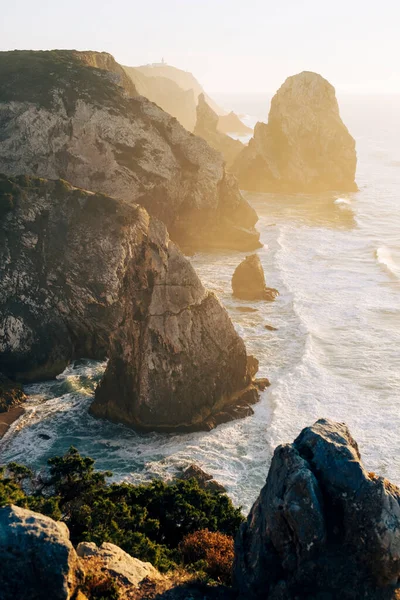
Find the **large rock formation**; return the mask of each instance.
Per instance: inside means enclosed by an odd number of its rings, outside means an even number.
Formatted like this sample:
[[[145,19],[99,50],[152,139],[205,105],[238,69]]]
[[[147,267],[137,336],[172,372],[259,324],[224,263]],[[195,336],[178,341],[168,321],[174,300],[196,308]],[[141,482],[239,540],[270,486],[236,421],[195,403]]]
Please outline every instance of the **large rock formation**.
[[[165,222],[174,241],[189,249],[223,247],[248,250],[259,247],[259,236],[254,227],[257,220],[256,213],[241,196],[234,178],[226,174],[222,157],[202,140],[188,133],[176,120],[142,96],[131,97],[124,81],[122,68],[105,55],[93,53],[93,63],[113,70],[106,70],[88,66],[91,54],[67,51],[35,52],[18,51],[0,53],[0,137],[0,171],[10,175],[26,174],[65,179],[82,188],[111,195],[130,203],[136,202],[142,205],[153,215]]]
[[[218,130],[218,125],[219,121],[218,116],[207,103],[205,99],[204,94],[200,94],[198,101],[196,126],[194,130],[195,135],[199,136],[206,140],[213,148],[222,154],[228,166],[231,166],[244,147],[240,140],[235,140]]]
[[[265,276],[259,256],[256,253],[245,258],[236,268],[232,277],[232,285],[233,295],[238,298],[246,300],[274,300],[279,293],[276,289],[266,287]]]
[[[2,600],[42,600],[46,598],[53,600],[69,600],[73,595],[82,575],[77,556],[69,539],[69,531],[65,524],[54,521],[48,517],[16,506],[8,506],[0,509],[0,596]]]
[[[109,355],[109,363],[103,381],[97,391],[93,413],[132,425],[151,429],[208,428],[217,423],[221,412],[227,413],[222,421],[240,415],[236,408],[257,400],[257,391],[250,384],[254,372],[248,369],[244,343],[235,331],[226,311],[215,296],[205,290],[190,263],[170,240],[163,223],[151,218],[142,207],[75,188],[65,182],[23,177],[10,179],[0,176],[0,370],[6,375],[26,380],[51,378],[63,370],[70,360],[81,357],[103,358]]]
[[[183,89],[174,81],[166,77],[158,76],[147,76],[138,69],[133,67],[124,67],[126,73],[131,79],[138,93],[152,101],[165,111],[177,119],[188,131],[193,132],[196,121],[196,101],[193,89]]]
[[[223,133],[234,133],[244,135],[253,133],[253,131],[250,127],[246,126],[236,114],[232,111],[228,114],[219,116],[218,121],[218,130]]]
[[[287,79],[272,99],[268,123],[257,123],[253,138],[235,162],[234,171],[238,178],[240,187],[247,190],[271,192],[318,192],[330,190],[351,191],[358,190],[355,182],[356,158],[355,143],[341,119],[334,89],[330,83],[318,74],[310,72],[303,72]]]
[[[236,539],[234,578],[241,597],[247,600],[316,600],[341,598],[349,600],[396,598],[400,574],[400,490],[385,479],[365,470],[362,465],[357,445],[345,425],[321,419],[312,426],[304,429],[294,443],[279,446],[275,451],[266,483]]]

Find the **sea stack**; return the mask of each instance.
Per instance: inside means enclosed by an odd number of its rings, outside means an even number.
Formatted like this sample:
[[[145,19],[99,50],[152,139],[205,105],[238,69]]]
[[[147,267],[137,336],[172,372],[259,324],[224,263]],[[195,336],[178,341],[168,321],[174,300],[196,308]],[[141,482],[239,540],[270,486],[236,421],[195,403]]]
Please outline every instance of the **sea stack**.
[[[354,140],[341,119],[334,87],[319,74],[306,71],[287,78],[272,100],[267,124],[259,122],[255,127],[254,135],[249,144],[236,159],[233,169],[238,178],[241,189],[263,192],[281,192],[294,193],[334,191],[356,191],[355,175],[357,160]]]
[[[382,477],[366,471],[362,464],[358,447],[345,424],[321,419],[312,426],[305,428],[293,443],[279,446],[275,450],[266,483],[239,532],[235,548],[234,581],[242,600],[301,600],[337,598],[348,600],[372,599],[379,600],[395,598],[400,574],[400,489]]]
[[[253,254],[245,258],[236,268],[232,277],[232,285],[233,295],[238,298],[246,300],[267,300],[272,301],[280,293],[276,289],[266,287],[265,277],[261,262],[257,254]]]
[[[228,166],[232,165],[236,158],[240,153],[244,147],[242,143],[238,140],[233,139],[218,129],[219,123],[219,117],[206,102],[204,94],[200,94],[198,99],[197,112],[197,117],[196,126],[194,130],[194,134],[204,139],[216,150],[222,154]]]

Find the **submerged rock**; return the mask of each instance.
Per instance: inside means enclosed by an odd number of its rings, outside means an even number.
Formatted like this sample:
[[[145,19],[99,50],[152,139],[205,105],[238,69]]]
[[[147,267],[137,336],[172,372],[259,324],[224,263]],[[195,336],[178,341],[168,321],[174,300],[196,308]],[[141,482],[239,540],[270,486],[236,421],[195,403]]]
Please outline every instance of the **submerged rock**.
[[[8,506],[0,509],[0,595],[2,600],[42,600],[46,598],[54,600],[69,600],[73,595],[78,584],[82,577],[77,555],[69,539],[69,531],[65,524],[54,521],[48,517],[16,506]]]
[[[272,301],[280,293],[275,289],[266,287],[264,272],[258,255],[254,254],[245,258],[236,268],[232,277],[232,285],[233,295],[238,298],[248,300],[265,300]]]
[[[110,195],[130,203],[138,203],[166,224],[172,239],[186,249],[226,247],[247,250],[259,247],[259,235],[254,228],[258,216],[240,193],[235,178],[225,173],[223,157],[204,141],[192,135],[172,117],[144,97],[133,94],[135,89],[129,90],[125,73],[109,54],[68,51],[35,52],[31,51],[0,52],[0,75],[2,83],[0,98],[0,171],[10,175],[28,174],[53,179],[62,178],[81,188]]]
[[[334,87],[320,75],[310,72],[303,72],[287,79],[272,99],[268,124],[257,122],[253,138],[238,157],[233,168],[242,189],[265,192],[318,192],[331,190],[348,191],[356,191],[355,175],[357,159],[354,140],[341,120]]]
[[[226,311],[214,295],[205,290],[191,264],[170,240],[164,225],[148,215],[144,208],[101,195],[77,189],[63,181],[52,181],[31,177],[8,178],[0,175],[0,207],[6,207],[0,226],[0,367],[6,375],[26,380],[37,380],[55,377],[72,360],[81,357],[103,359],[109,357],[108,365],[91,410],[93,414],[145,429],[209,429],[214,415],[220,421],[220,411],[234,414],[244,395],[253,393],[255,401],[258,397],[247,364],[246,350]]]
[[[362,465],[357,445],[345,424],[320,419],[313,426],[304,429],[294,443],[278,446],[275,451],[266,483],[237,537],[235,552],[234,579],[241,598],[248,600],[303,600],[333,598],[342,598],[348,600],[395,598],[400,576],[400,490],[383,478],[367,472]]]
[[[228,166],[232,165],[236,158],[240,153],[244,146],[239,140],[235,140],[223,133],[218,129],[219,121],[219,117],[211,108],[207,103],[205,99],[204,94],[200,94],[197,107],[197,119],[194,134],[204,139],[216,150],[222,154]]]

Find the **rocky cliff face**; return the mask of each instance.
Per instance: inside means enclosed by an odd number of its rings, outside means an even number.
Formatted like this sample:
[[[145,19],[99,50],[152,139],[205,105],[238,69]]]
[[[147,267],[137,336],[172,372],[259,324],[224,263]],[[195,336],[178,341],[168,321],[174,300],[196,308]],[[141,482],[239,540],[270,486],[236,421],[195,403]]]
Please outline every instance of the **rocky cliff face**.
[[[294,443],[279,446],[275,451],[266,484],[241,529],[236,542],[234,576],[241,598],[248,600],[303,600],[333,598],[342,598],[348,600],[398,598],[400,570],[400,490],[385,479],[365,470],[362,465],[357,445],[345,425],[321,419],[311,427],[304,429]]]
[[[166,77],[158,76],[147,76],[138,69],[133,67],[124,67],[126,73],[131,79],[139,94],[147,98],[156,104],[165,111],[177,119],[181,125],[191,132],[194,130],[196,119],[196,100],[192,89],[185,90],[178,86],[173,80]]]
[[[339,110],[333,86],[320,75],[310,72],[304,72],[288,78],[272,99],[268,124],[257,123],[252,140],[237,159],[234,169],[242,189],[270,192],[317,192],[330,190],[351,191],[358,190],[355,181],[356,159],[355,142],[340,118]]]
[[[75,188],[65,182],[23,177],[10,179],[0,176],[0,369],[4,374],[26,380],[50,378],[61,372],[69,361],[77,357],[110,358],[92,410],[94,414],[148,429],[209,428],[223,408],[228,414],[224,420],[238,416],[237,405],[246,406],[259,396],[251,384],[244,343],[236,333],[227,313],[215,296],[205,290],[191,265],[169,239],[165,226],[161,222],[151,218],[142,207]]]
[[[219,116],[218,121],[218,130],[223,133],[235,133],[244,135],[252,133],[252,129],[244,124],[238,116],[232,111],[228,114]]]
[[[122,74],[101,69],[87,66],[92,53],[86,53],[78,60],[75,52],[55,51],[51,52],[14,52],[0,53],[0,73],[2,84],[0,95],[0,171],[10,175],[29,174],[49,178],[63,178],[82,188],[111,195],[128,202],[136,202],[144,206],[150,214],[165,222],[174,241],[189,249],[224,247],[247,250],[259,247],[258,234],[254,228],[257,218],[255,212],[241,196],[235,180],[226,174],[222,157],[203,141],[190,134],[173,118],[142,96],[129,97],[120,85]],[[107,55],[93,53],[92,62],[106,66],[110,63]]]
[[[196,126],[194,130],[195,135],[199,136],[204,139],[216,150],[220,152],[223,156],[227,165],[231,166],[244,147],[241,142],[232,138],[218,130],[219,120],[218,116],[207,103],[205,99],[204,94],[200,94],[198,99],[197,112],[197,117]]]

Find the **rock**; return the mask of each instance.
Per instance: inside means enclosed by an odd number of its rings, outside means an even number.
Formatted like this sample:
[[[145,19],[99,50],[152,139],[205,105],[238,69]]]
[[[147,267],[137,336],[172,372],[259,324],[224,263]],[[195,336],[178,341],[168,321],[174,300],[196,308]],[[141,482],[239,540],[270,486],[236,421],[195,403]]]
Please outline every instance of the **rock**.
[[[256,388],[260,391],[264,391],[265,389],[271,385],[271,384],[268,378],[258,378],[254,380],[254,384]]]
[[[258,309],[252,307],[242,306],[237,306],[239,307],[235,307],[238,312],[247,313],[253,313],[258,311]]]
[[[82,542],[77,546],[77,555],[83,559],[83,565],[85,568],[85,559],[95,558],[99,561],[102,572],[107,574],[116,579],[118,583],[127,586],[139,587],[140,582],[146,578],[153,579],[160,579],[162,575],[148,562],[144,562],[131,556],[117,546],[111,543],[105,542],[99,547],[94,543]]]
[[[21,385],[19,383],[12,381],[5,376],[0,372],[0,413],[9,411],[11,408],[15,408],[27,400],[26,396]]]
[[[248,372],[246,350],[226,311],[214,295],[205,290],[191,264],[170,240],[163,223],[151,218],[142,207],[75,188],[65,182],[24,177],[10,178],[0,175],[0,207],[7,202],[7,210],[0,222],[0,352],[1,368],[6,375],[26,380],[40,380],[57,376],[69,362],[82,356],[97,359],[110,358],[91,410],[92,414],[140,428],[170,430],[190,428],[200,429],[213,415],[237,406],[241,395],[251,387],[252,374]]]
[[[39,433],[38,436],[40,439],[46,440],[50,440],[51,438],[52,437],[47,434]]]
[[[179,478],[183,480],[195,479],[198,483],[200,488],[209,491],[219,493],[226,493],[226,490],[224,486],[215,480],[214,480],[212,476],[207,473],[197,465],[193,464],[187,468]]]
[[[276,331],[279,329],[271,325],[267,324],[263,327],[266,327],[264,328],[270,331]]]
[[[280,293],[275,289],[266,287],[265,278],[260,259],[256,253],[245,258],[238,266],[235,270],[232,279],[232,285],[233,295],[238,298],[248,300],[265,300],[272,301]]]
[[[236,179],[225,171],[223,158],[204,141],[190,134],[176,120],[146,98],[136,95],[127,88],[125,71],[110,56],[99,53],[68,51],[15,51],[0,53],[0,76],[2,83],[0,99],[0,171],[8,175],[33,175],[51,179],[64,179],[81,188],[106,194],[131,203],[140,203],[150,214],[166,223],[172,239],[185,249],[226,248],[249,250],[260,247],[259,236],[254,227],[258,216],[239,192]],[[102,69],[89,66],[93,54],[93,64],[102,65]]]
[[[48,598],[54,600],[69,600],[73,595],[82,576],[76,553],[69,539],[69,533],[65,524],[54,521],[48,517],[16,506],[8,506],[0,509],[0,562],[1,600],[42,600]]]
[[[303,430],[294,443],[278,446],[275,451],[266,483],[238,535],[235,549],[234,580],[242,598],[249,600],[301,600],[342,598],[348,600],[395,598],[395,589],[398,585],[400,573],[400,490],[383,478],[367,472],[362,465],[357,445],[345,424],[321,419],[312,426]]]
[[[197,119],[194,134],[204,139],[216,150],[222,154],[228,166],[232,165],[244,146],[239,140],[235,140],[218,130],[219,117],[210,107],[206,102],[204,94],[200,94],[197,107]]]
[[[241,189],[265,192],[319,192],[331,190],[346,191],[356,191],[355,174],[357,161],[354,141],[341,119],[334,89],[330,83],[318,74],[310,72],[303,72],[287,79],[272,99],[268,124],[257,122],[253,138],[238,157],[233,167],[233,172],[237,175]]]
[[[223,115],[219,116],[218,121],[218,130],[223,133],[234,133],[244,135],[250,134],[254,131],[250,127],[246,126],[238,116],[232,111],[227,115]]]

